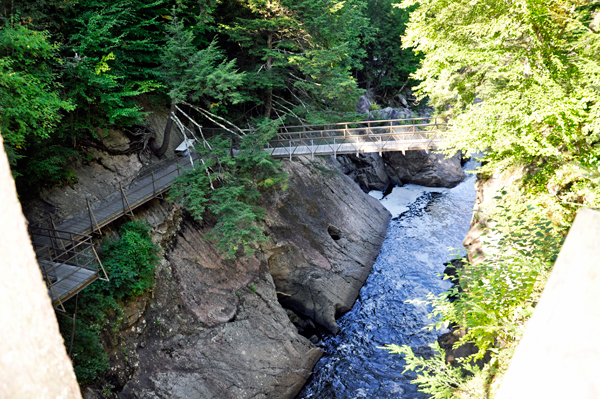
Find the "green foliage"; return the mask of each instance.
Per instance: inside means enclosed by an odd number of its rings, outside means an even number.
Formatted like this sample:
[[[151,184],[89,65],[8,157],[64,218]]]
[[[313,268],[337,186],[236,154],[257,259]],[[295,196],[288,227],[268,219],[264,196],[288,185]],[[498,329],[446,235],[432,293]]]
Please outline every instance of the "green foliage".
[[[209,141],[209,146],[198,145],[197,149],[204,161],[177,179],[173,185],[169,196],[174,199],[182,199],[184,205],[196,220],[202,220],[208,215],[214,215],[217,221],[209,236],[226,258],[234,258],[239,249],[248,257],[255,252],[257,244],[266,240],[260,222],[264,217],[264,209],[258,205],[262,191],[277,189],[285,189],[286,175],[279,170],[280,162],[268,155],[264,148],[267,141],[272,136],[276,126],[270,120],[263,120],[254,132],[239,138],[239,147],[234,156],[232,148],[234,137],[218,137]]]
[[[227,62],[222,52],[217,46],[214,40],[204,50],[199,50],[194,43],[194,34],[192,30],[186,30],[182,21],[174,17],[171,24],[167,26],[168,38],[161,55],[162,66],[161,75],[164,81],[168,84],[170,98],[176,102],[189,100],[194,101],[204,100],[205,105],[211,108],[218,106],[220,102],[229,102],[234,104],[241,101],[242,97],[235,89],[242,84],[243,73],[239,74],[235,68],[235,60]]]
[[[61,119],[60,111],[73,109],[72,103],[61,99],[53,65],[58,61],[56,47],[51,44],[47,33],[30,30],[20,25],[15,26],[4,26],[0,28],[0,129],[11,166],[16,166],[17,160],[22,157],[22,153],[31,143],[51,137]]]
[[[339,2],[330,0],[280,0],[267,2],[262,0],[246,0],[238,3],[224,2],[219,10],[221,30],[237,45],[229,49],[246,69],[245,100],[261,105],[262,115],[282,117],[286,115],[293,120],[306,120],[312,123],[318,123],[340,112],[346,113],[352,110],[358,96],[362,94],[351,74],[351,68],[361,68],[360,60],[364,55],[360,39],[361,30],[367,29],[368,21],[363,14],[364,3],[360,1]]]
[[[484,242],[488,253],[482,261],[467,265],[459,274],[460,283],[463,293],[457,300],[450,304],[446,299],[448,295],[457,295],[458,286],[438,298],[429,297],[434,307],[433,315],[441,318],[437,325],[447,324],[458,325],[468,330],[458,345],[467,342],[474,342],[479,348],[478,358],[482,358],[486,351],[519,339],[525,322],[531,314],[559,251],[562,241],[562,234],[547,220],[530,221],[522,214],[514,214],[505,208],[498,214],[495,226],[487,229],[485,235],[489,240]]]
[[[467,394],[469,398],[476,398],[465,383],[465,379],[464,372],[459,367],[453,367],[446,363],[444,352],[437,342],[429,345],[436,355],[428,359],[415,355],[411,348],[406,345],[400,346],[392,344],[380,348],[388,350],[390,354],[396,354],[404,356],[407,365],[403,373],[410,371],[415,372],[418,376],[411,382],[419,386],[420,391],[427,394],[436,399],[449,399],[454,398],[457,390],[463,391],[461,393]],[[467,363],[463,364],[464,369],[473,375],[477,375],[479,371],[477,367]]]
[[[64,146],[54,144],[50,144],[53,140],[44,140],[39,142],[34,142],[28,149],[27,154],[32,154],[22,170],[24,175],[29,179],[28,186],[46,186],[48,187],[57,186],[65,182],[70,185],[77,183],[77,176],[67,166],[71,162],[80,158],[80,154],[71,148]]]
[[[404,46],[413,46],[424,55],[421,67],[413,76],[423,81],[419,87],[421,96],[428,96],[439,112],[453,116],[451,129],[446,135],[449,153],[457,149],[469,152],[478,150],[486,151],[486,172],[510,165],[544,164],[546,179],[530,179],[528,190],[543,190],[545,182],[565,164],[585,164],[600,143],[600,93],[597,89],[600,76],[598,16],[596,3],[555,0],[537,0],[526,2],[462,1],[429,0],[421,1],[405,0],[402,7],[418,7],[411,15],[404,42]],[[593,195],[593,190],[587,190],[588,195],[580,196],[576,202],[590,206],[598,206],[598,197]],[[574,200],[567,189],[563,198],[554,198],[555,202]],[[587,177],[581,173],[573,179],[586,184]]]
[[[364,68],[358,71],[358,78],[362,86],[374,93],[379,102],[384,104],[394,100],[395,96],[405,87],[409,88],[415,83],[409,76],[417,70],[421,57],[416,56],[411,48],[402,48],[402,41],[401,37],[405,32],[410,12],[414,7],[407,9],[396,7],[395,0],[367,0],[366,14],[371,30],[366,30],[363,34],[364,47],[367,52],[363,62]]]
[[[103,264],[111,279],[104,288],[112,296],[120,299],[139,295],[154,285],[154,268],[158,260],[157,253],[159,249],[157,245],[153,243],[149,235],[148,227],[140,222],[128,222],[119,229],[120,236],[118,240],[107,242],[102,249]]]
[[[124,302],[143,293],[154,286],[154,272],[158,259],[157,255],[159,248],[153,243],[147,226],[140,222],[135,221],[124,224],[119,230],[119,238],[105,243],[101,257],[104,266],[109,276],[110,281],[98,281],[81,292],[78,299],[77,324],[75,334],[72,359],[76,375],[80,384],[90,384],[97,375],[108,368],[108,358],[102,343],[102,334],[113,333],[118,329],[123,311],[121,306]],[[59,316],[60,328],[68,348],[71,333],[72,321]],[[74,311],[74,299],[64,304],[69,312]],[[105,330],[109,322],[113,323],[111,330]]]
[[[11,21],[10,28],[2,29],[3,62],[0,65],[0,102],[3,112],[0,126],[15,173],[27,175],[17,182],[21,193],[34,194],[38,186],[74,183],[68,166],[91,147],[101,147],[100,132],[106,129],[122,128],[143,122],[145,116],[140,104],[147,104],[150,92],[159,94],[150,99],[164,104],[167,95],[174,102],[189,101],[245,125],[252,123],[252,117],[266,116],[286,123],[327,123],[357,118],[353,108],[361,91],[355,78],[373,82],[391,93],[398,84],[403,85],[406,65],[414,63],[410,57],[403,63],[408,50],[397,50],[407,12],[369,0],[243,0],[237,2],[154,0],[50,0],[0,3],[0,17]],[[48,162],[38,149],[53,148]],[[369,72],[359,76],[358,72],[367,64]],[[392,82],[402,75],[403,83]],[[24,38],[32,42],[26,48]]]
[[[430,325],[429,329],[452,326],[466,331],[465,335],[454,345],[454,349],[468,342],[474,343],[479,350],[477,354],[462,360],[461,365],[476,375],[479,371],[468,365],[467,361],[483,358],[486,353],[493,353],[493,362],[502,359],[507,362],[509,353],[519,340],[524,330],[525,323],[532,314],[562,244],[563,231],[544,218],[541,210],[519,204],[501,205],[506,203],[506,190],[496,199],[502,201],[493,219],[487,220],[483,238],[486,256],[471,263],[465,263],[464,268],[458,271],[459,285],[438,296],[429,294],[424,302],[433,306],[432,316],[436,321]],[[405,355],[409,370],[417,370],[420,374],[415,381],[423,392],[427,392],[441,398],[457,397],[469,385],[472,375],[461,375],[444,364],[444,359],[425,359],[414,356],[410,347],[386,346],[388,350]],[[432,370],[442,370],[440,375],[435,375]],[[450,303],[449,298],[458,298]]]

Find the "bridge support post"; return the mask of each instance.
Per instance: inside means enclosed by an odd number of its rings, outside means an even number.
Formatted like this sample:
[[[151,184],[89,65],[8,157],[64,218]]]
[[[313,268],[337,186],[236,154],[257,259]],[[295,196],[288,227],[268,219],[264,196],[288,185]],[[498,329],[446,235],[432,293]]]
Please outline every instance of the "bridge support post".
[[[126,203],[129,210],[130,216],[134,216],[132,209],[124,192],[121,181],[120,183],[119,181],[119,185],[121,193],[124,214],[127,214],[127,210],[125,207],[125,203]]]
[[[101,234],[101,231],[94,214],[89,201],[89,198],[86,198],[86,199],[88,210],[90,221],[91,231],[93,234],[94,230],[94,222],[96,223],[96,227],[99,233]]]
[[[155,175],[153,170],[152,172],[152,177],[153,193],[154,197],[157,197],[156,180]],[[161,197],[162,199],[162,194]]]
[[[71,359],[72,354],[72,350],[74,342],[74,338],[76,326],[77,309],[78,301],[78,294],[76,294],[75,299],[75,308],[72,320],[73,321],[70,341],[69,352],[69,356]]]
[[[337,159],[337,153],[336,140],[335,138],[333,139],[334,149],[333,147],[334,155],[334,159]]]

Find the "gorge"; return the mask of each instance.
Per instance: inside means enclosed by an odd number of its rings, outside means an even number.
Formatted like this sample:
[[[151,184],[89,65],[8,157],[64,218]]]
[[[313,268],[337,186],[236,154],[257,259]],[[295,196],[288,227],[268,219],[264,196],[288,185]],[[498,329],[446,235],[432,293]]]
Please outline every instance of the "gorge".
[[[316,336],[303,337],[289,320],[299,321],[296,314],[313,325],[333,333],[348,334],[339,328],[335,319],[351,309],[377,257],[390,222],[390,214],[376,199],[364,193],[357,184],[347,177],[349,165],[356,165],[362,175],[383,173],[349,156],[339,156],[338,160],[317,158],[313,161],[301,158],[282,163],[290,182],[287,190],[265,195],[263,202],[267,211],[265,223],[268,240],[253,257],[224,261],[206,236],[211,224],[195,222],[179,204],[155,200],[135,210],[135,218],[150,224],[153,239],[162,249],[161,261],[156,271],[156,285],[151,291],[124,304],[124,317],[122,321],[111,319],[116,327],[106,329],[101,340],[110,357],[111,368],[104,373],[100,385],[92,385],[84,391],[86,397],[93,398],[108,394],[126,398],[173,397],[250,397],[293,398],[300,390],[323,352]],[[45,194],[43,202],[56,208],[68,205],[74,196],[137,170],[135,155],[115,157],[98,153],[98,161],[82,167],[80,183],[67,191],[56,189]],[[424,174],[435,175],[438,156],[422,152]],[[445,170],[460,178],[460,160],[456,157]],[[107,139],[108,144],[115,142],[126,145],[127,140],[114,131]],[[120,222],[102,229],[105,236],[115,236]],[[416,186],[395,187],[391,197],[403,189],[420,195]],[[372,165],[383,165],[384,161],[376,155],[366,154]],[[97,186],[87,187],[87,175]],[[29,215],[35,215],[39,208],[31,207]],[[398,228],[398,221],[392,221],[393,230]],[[417,203],[426,203],[428,199],[420,198]]]

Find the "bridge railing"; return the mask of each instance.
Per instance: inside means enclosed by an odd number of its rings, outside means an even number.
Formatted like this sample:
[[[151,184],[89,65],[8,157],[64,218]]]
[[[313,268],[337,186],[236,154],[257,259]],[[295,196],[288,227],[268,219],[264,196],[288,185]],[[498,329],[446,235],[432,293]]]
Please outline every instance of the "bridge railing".
[[[332,128],[321,130],[307,130],[305,125],[288,128],[286,132],[279,132],[275,138],[269,141],[269,150],[271,155],[277,157],[289,157],[301,155],[318,155],[369,152],[400,151],[436,148],[443,139],[442,132],[446,130],[447,124],[434,118],[415,118],[402,120],[375,121],[360,123],[346,123],[334,124]]]
[[[355,134],[349,132],[354,132],[360,135],[365,134],[380,134],[387,129],[388,132],[391,127],[398,127],[413,128],[417,130],[431,130],[436,129],[442,131],[446,129],[447,123],[445,119],[436,117],[423,117],[419,118],[395,119],[370,121],[345,122],[320,124],[300,125],[282,126],[277,129],[277,136],[293,133],[299,133],[308,134],[322,132],[337,132],[341,134],[348,131],[348,134]],[[211,137],[221,134],[229,134],[226,130],[219,128],[201,128],[206,137]],[[251,133],[252,129],[241,129],[240,132],[245,133]]]
[[[173,157],[141,169],[136,175],[125,178],[66,207],[36,222],[32,226],[36,228],[47,228],[56,229],[58,225],[62,229],[69,229],[68,221],[80,222],[82,218],[87,219],[87,225],[84,231],[94,232],[98,230],[109,222],[125,214],[130,213],[136,207],[145,202],[150,198],[161,195],[169,187],[173,180],[180,172],[179,164],[184,168],[190,167],[190,160],[183,158]],[[120,206],[115,206],[115,202],[120,200]],[[72,229],[77,232],[81,229]]]
[[[418,118],[396,119],[367,121],[347,122],[320,124],[285,126],[278,128],[278,134],[298,132],[323,131],[345,131],[368,130],[372,129],[377,130],[392,126],[414,126],[417,128],[429,126],[433,126],[442,127],[447,125],[446,121],[442,118],[430,117],[422,117]]]
[[[30,227],[29,231],[36,256],[54,306],[59,306],[65,311],[63,303],[83,288],[99,278],[99,270],[102,269],[104,278],[109,279],[100,261],[93,245],[91,236],[64,231],[38,227]]]
[[[266,149],[272,155],[278,157],[304,155],[315,155],[315,146],[329,146],[331,150],[326,153],[334,154],[338,153],[360,152],[366,149],[370,152],[403,149],[428,148],[437,140],[441,140],[441,133],[447,125],[441,118],[411,118],[406,119],[336,123],[317,125],[289,126],[281,127],[275,137],[269,141]],[[138,174],[121,180],[66,207],[35,223],[34,226],[66,230],[70,229],[69,220],[81,224],[81,219],[86,218],[86,227],[82,230],[80,225],[73,231],[96,232],[106,224],[124,214],[131,213],[133,209],[149,199],[166,191],[180,170],[178,164],[185,168],[191,167],[191,162],[186,158],[173,157],[141,169]],[[224,133],[224,129],[203,129],[207,136]],[[232,134],[232,149],[237,149],[238,140]],[[404,142],[405,147],[394,143]],[[305,147],[306,151],[299,151],[300,147]],[[115,205],[116,200],[121,205]]]

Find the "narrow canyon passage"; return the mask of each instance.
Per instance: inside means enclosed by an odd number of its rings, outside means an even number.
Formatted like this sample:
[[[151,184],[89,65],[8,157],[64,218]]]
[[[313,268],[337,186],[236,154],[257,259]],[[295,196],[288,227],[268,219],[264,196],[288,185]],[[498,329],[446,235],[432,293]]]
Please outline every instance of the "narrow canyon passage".
[[[352,310],[338,320],[341,331],[338,336],[327,336],[323,338],[324,348],[327,354],[315,367],[314,374],[297,398],[341,399],[366,398],[424,398],[410,382],[410,373],[402,374],[404,363],[401,357],[389,354],[378,347],[390,343],[410,345],[416,353],[423,354],[430,352],[428,344],[435,341],[439,332],[422,329],[432,321],[427,318],[429,309],[423,305],[408,304],[404,301],[415,299],[424,299],[429,292],[440,293],[451,285],[439,276],[444,270],[443,263],[449,261],[457,251],[448,248],[462,248],[462,241],[469,229],[475,196],[474,184],[476,177],[470,173],[467,179],[453,189],[432,188],[410,185],[395,188],[382,202],[395,218],[390,224],[387,236],[375,265]],[[476,165],[471,161],[465,165],[465,170],[473,169]],[[382,193],[372,192],[373,197],[381,198]]]

